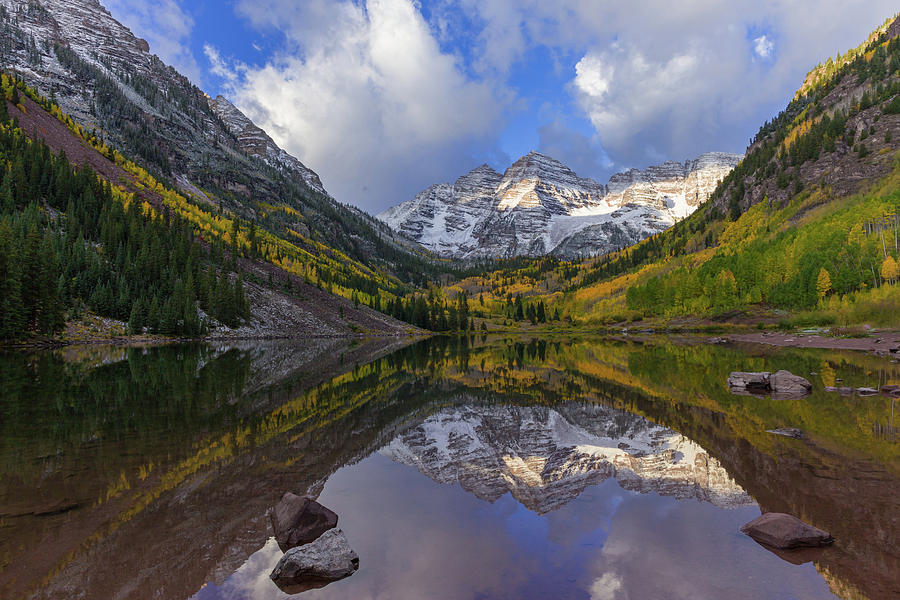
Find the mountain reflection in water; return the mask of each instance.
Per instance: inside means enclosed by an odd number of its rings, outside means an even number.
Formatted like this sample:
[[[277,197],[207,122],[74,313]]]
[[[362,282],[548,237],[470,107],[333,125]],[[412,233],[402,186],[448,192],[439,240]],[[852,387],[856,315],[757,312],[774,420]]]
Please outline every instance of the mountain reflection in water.
[[[311,494],[341,515],[339,524],[360,556],[360,571],[348,579],[302,595],[309,598],[500,597],[796,597],[884,598],[898,596],[898,445],[891,432],[892,400],[847,398],[822,392],[836,377],[858,387],[900,382],[900,368],[873,357],[832,351],[725,348],[692,342],[476,338],[434,338],[397,350],[378,340],[356,346],[342,341],[117,349],[1,355],[0,366],[6,388],[0,409],[0,598],[283,598],[267,576],[280,556],[264,513],[286,490]],[[810,555],[775,556],[736,530],[762,510],[789,512],[836,535],[836,546]],[[789,402],[731,396],[724,384],[729,370],[817,372],[811,397]],[[773,436],[764,430],[789,426],[804,429],[804,441]]]
[[[444,410],[396,438],[380,452],[396,462],[416,467],[421,473],[440,483],[457,483],[480,499],[493,502],[508,492],[528,509],[542,515],[559,508],[591,486],[613,477],[623,489],[684,499],[695,498],[723,507],[753,505],[753,501],[703,449],[683,436],[631,413],[600,405],[565,402],[554,407],[470,406]]]

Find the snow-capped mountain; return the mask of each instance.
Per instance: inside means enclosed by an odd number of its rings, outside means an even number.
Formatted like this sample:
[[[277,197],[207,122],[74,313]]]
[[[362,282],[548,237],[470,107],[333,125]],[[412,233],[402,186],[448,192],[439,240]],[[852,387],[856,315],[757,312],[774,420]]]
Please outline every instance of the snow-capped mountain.
[[[119,22],[96,0],[0,0],[0,22],[10,50],[2,54],[3,66],[20,72],[45,95],[52,95],[64,110],[85,125],[103,131],[122,147],[134,133],[133,129],[125,134],[119,129],[128,117],[142,113],[167,135],[161,149],[170,155],[169,162],[179,163],[185,154],[198,150],[209,152],[210,146],[227,141],[228,133],[237,138],[236,150],[261,158],[270,165],[293,172],[316,193],[327,194],[315,173],[276,145],[267,134],[224,98],[211,99],[152,53],[148,43]],[[98,93],[107,97],[121,95],[115,102],[119,120],[110,119],[97,99]],[[225,132],[214,116],[219,117],[226,127]],[[176,165],[182,170],[188,170],[188,165]]]
[[[634,169],[614,175],[605,187],[593,180],[579,177],[560,161],[532,151],[514,163],[501,175],[487,165],[481,165],[452,184],[438,184],[427,189],[411,200],[380,213],[377,217],[393,228],[440,255],[458,258],[504,257],[551,254],[567,258],[600,254],[633,244],[668,227],[690,214],[709,197],[720,180],[733,169],[742,156],[724,153],[707,153],[694,160],[681,163],[671,161],[643,170]]]
[[[508,492],[529,509],[541,514],[557,509],[578,496],[587,488],[612,477],[624,488],[642,493],[656,493],[681,499],[693,498],[724,507],[752,505],[753,501],[731,478],[722,466],[702,448],[682,435],[630,413],[598,405],[571,402],[554,408],[507,406],[469,406],[447,409],[428,418],[421,424],[402,434],[379,452],[397,462],[414,467],[437,483],[456,484],[481,499],[491,502]]]

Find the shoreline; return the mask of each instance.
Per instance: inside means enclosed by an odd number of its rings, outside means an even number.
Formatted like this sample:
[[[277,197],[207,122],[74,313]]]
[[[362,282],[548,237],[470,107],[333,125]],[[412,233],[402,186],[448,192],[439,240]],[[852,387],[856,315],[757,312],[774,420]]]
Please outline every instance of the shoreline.
[[[725,335],[720,338],[728,342],[751,343],[780,347],[809,348],[862,351],[880,356],[900,359],[900,331],[878,331],[866,337],[855,338],[835,337],[813,334],[797,334],[778,332],[767,332],[732,334]]]
[[[128,336],[102,337],[86,339],[66,340],[45,339],[6,343],[0,342],[0,351],[37,350],[49,350],[79,346],[121,346],[136,347],[175,344],[221,342],[292,340],[300,341],[310,339],[338,339],[357,340],[419,338],[423,339],[435,335],[429,332],[427,333],[397,333],[393,334],[383,333],[359,334],[295,334],[273,335],[237,335],[233,336],[221,335],[194,337],[164,337]]]

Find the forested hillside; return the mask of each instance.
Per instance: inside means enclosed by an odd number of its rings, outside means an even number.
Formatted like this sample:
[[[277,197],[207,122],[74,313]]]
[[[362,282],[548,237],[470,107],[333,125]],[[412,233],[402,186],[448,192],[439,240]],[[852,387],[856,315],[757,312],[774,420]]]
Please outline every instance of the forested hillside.
[[[0,0],[0,68],[14,74],[56,105],[98,140],[116,149],[166,187],[210,211],[226,213],[314,254],[326,247],[393,276],[404,283],[422,284],[428,277],[446,270],[410,242],[398,238],[388,227],[353,206],[337,202],[325,190],[315,173],[276,146],[278,154],[272,157],[247,143],[214,108],[220,105],[182,75],[149,52],[148,45],[115,20],[97,0],[34,0],[28,3]]]
[[[897,262],[900,251],[900,54],[900,20],[889,19],[859,47],[814,69],[789,107],[759,130],[742,162],[722,181],[707,204],[672,228],[626,249],[583,262],[542,261],[509,261],[502,270],[464,280],[449,290],[450,295],[466,289],[477,315],[509,325],[521,318],[508,308],[521,300],[525,305],[543,303],[547,314],[559,314],[565,323],[606,324],[651,317],[662,318],[693,316],[727,319],[747,312],[781,315],[815,310],[815,316],[799,317],[799,322],[900,324],[900,291]]]
[[[309,317],[295,322],[310,326],[302,329],[278,331],[269,323],[265,335],[324,334],[403,330],[402,325],[359,304],[382,310],[381,300],[405,295],[406,287],[396,279],[358,263],[338,251],[319,244],[311,253],[227,212],[194,203],[161,183],[76,123],[55,105],[15,78],[2,73],[0,108],[0,193],[3,208],[0,217],[0,280],[2,284],[2,339],[18,339],[33,333],[57,333],[68,319],[78,318],[85,311],[128,322],[130,332],[198,336],[219,325],[233,328],[267,320],[252,317],[255,308],[272,313],[273,301]],[[256,302],[246,296],[244,277],[252,281]],[[312,303],[310,296],[320,296],[325,300]],[[347,298],[328,300],[332,293]]]

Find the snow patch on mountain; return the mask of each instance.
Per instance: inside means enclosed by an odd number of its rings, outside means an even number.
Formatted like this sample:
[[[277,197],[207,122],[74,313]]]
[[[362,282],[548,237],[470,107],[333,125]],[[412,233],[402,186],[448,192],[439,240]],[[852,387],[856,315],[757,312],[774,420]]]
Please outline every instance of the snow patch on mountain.
[[[440,255],[465,259],[551,254],[568,258],[605,253],[632,244],[666,229],[689,215],[710,196],[718,183],[743,158],[737,154],[707,153],[694,160],[681,163],[671,161],[643,170],[634,169],[614,175],[606,186],[579,176],[560,162],[543,154],[532,152],[513,163],[502,175],[487,165],[480,166],[451,184],[437,184],[423,191],[412,200],[386,210],[376,217],[396,230]]]
[[[411,466],[438,483],[458,484],[481,499],[492,502],[508,492],[526,507],[541,514],[557,509],[578,496],[589,486],[614,477],[623,488],[643,493],[655,493],[682,499],[693,498],[724,507],[750,506],[754,502],[730,477],[722,466],[700,446],[676,432],[650,422],[640,416],[603,406],[572,402],[555,407],[473,406],[447,409],[431,416],[418,426],[401,434],[379,452],[397,462]]]

